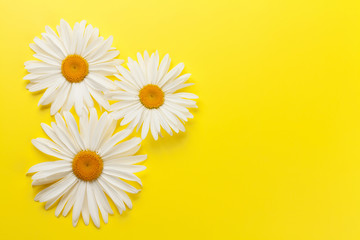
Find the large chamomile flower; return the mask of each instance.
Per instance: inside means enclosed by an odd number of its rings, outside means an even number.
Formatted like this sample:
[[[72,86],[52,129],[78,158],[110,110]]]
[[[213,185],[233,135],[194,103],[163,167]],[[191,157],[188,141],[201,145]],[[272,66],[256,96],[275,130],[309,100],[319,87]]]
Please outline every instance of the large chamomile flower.
[[[103,37],[99,37],[99,30],[91,25],[86,25],[86,21],[76,22],[73,30],[66,21],[60,20],[60,26],[56,27],[58,34],[53,31],[49,26],[45,27],[46,33],[42,33],[42,40],[35,36],[34,43],[30,44],[30,48],[35,52],[34,57],[41,61],[29,61],[25,62],[25,67],[30,73],[23,78],[31,81],[27,86],[28,91],[34,92],[46,89],[38,105],[47,105],[51,103],[50,113],[53,115],[61,109],[65,111],[70,110],[74,104],[76,111],[79,115],[85,106],[91,108],[94,104],[92,98],[106,109],[109,109],[109,104],[105,99],[102,92],[110,90],[115,87],[112,81],[106,77],[115,73],[116,71],[115,65],[121,64],[124,60],[114,59],[120,52],[111,47],[113,40],[112,36],[105,40]]]
[[[84,223],[88,225],[90,216],[96,226],[100,227],[99,210],[105,223],[108,223],[108,214],[113,214],[106,195],[113,201],[120,213],[127,208],[132,208],[131,200],[126,192],[136,194],[139,190],[122,180],[138,182],[141,186],[141,180],[133,174],[146,168],[141,165],[132,165],[146,160],[146,155],[133,155],[139,150],[141,139],[135,138],[119,143],[132,132],[127,129],[112,135],[116,126],[116,121],[105,112],[98,120],[97,111],[92,107],[89,118],[87,113],[80,116],[80,132],[72,114],[68,112],[63,113],[64,119],[58,112],[55,116],[56,122],[52,122],[51,127],[45,124],[41,125],[43,129],[50,139],[38,138],[32,141],[33,145],[42,152],[60,160],[41,163],[30,168],[28,173],[34,173],[32,185],[53,184],[38,193],[34,201],[46,202],[45,208],[47,209],[58,201],[55,213],[56,217],[61,213],[65,216],[73,209],[72,218],[73,226],[77,225],[81,213]]]
[[[177,133],[185,130],[183,123],[194,116],[189,112],[188,108],[196,108],[196,102],[192,100],[198,98],[195,94],[177,91],[193,84],[184,82],[190,77],[190,73],[179,76],[185,66],[182,62],[168,72],[171,63],[167,53],[159,65],[159,58],[158,51],[150,56],[145,50],[144,59],[139,52],[137,55],[138,63],[130,58],[128,60],[128,70],[121,66],[117,66],[121,75],[116,74],[114,75],[122,81],[114,81],[118,89],[106,93],[110,100],[118,100],[119,102],[115,103],[111,106],[112,114],[116,120],[123,118],[120,124],[125,125],[129,123],[129,128],[132,129],[137,125],[137,131],[142,125],[141,136],[144,140],[150,130],[155,140],[157,140],[161,127],[172,136],[172,129]]]

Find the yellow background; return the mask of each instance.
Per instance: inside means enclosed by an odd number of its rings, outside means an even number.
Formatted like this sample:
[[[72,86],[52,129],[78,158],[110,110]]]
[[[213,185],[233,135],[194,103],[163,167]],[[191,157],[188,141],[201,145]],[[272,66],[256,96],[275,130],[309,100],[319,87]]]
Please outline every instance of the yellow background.
[[[174,1],[164,0],[142,1],[103,0],[97,1],[57,0],[15,1],[0,0],[0,90],[1,117],[0,124],[1,162],[0,185],[0,231],[2,239],[233,239],[256,240],[345,240],[360,239],[360,8],[359,1],[303,0],[240,0],[200,1],[190,0]],[[114,36],[114,46],[121,52],[120,58],[135,57],[137,52],[159,50],[161,57],[169,52],[173,65],[185,62],[185,73],[192,73],[190,81],[196,84],[187,90],[200,96],[198,101],[199,109],[193,111],[195,118],[186,124],[186,132],[172,137],[167,135],[156,142],[149,137],[144,141],[141,152],[150,155],[145,163],[148,169],[139,175],[144,183],[143,192],[133,197],[134,208],[120,216],[117,212],[99,230],[92,224],[86,227],[81,220],[76,228],[72,228],[71,217],[54,217],[55,208],[45,211],[43,205],[32,200],[39,189],[31,188],[31,178],[25,175],[30,166],[47,160],[31,144],[30,139],[45,136],[40,127],[40,122],[51,123],[49,109],[36,106],[42,94],[32,94],[26,90],[24,62],[33,59],[29,44],[44,31],[45,24],[55,28],[63,17],[71,24],[84,19],[99,29],[102,37]]]

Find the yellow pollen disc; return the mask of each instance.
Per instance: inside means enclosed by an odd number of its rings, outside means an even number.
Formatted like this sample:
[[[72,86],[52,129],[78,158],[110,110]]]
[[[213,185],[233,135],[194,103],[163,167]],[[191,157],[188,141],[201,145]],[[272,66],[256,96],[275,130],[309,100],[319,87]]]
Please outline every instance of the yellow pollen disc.
[[[82,81],[87,75],[89,71],[88,70],[88,62],[82,57],[78,55],[69,55],[63,60],[61,69],[63,75],[66,79],[68,81],[72,83],[77,83]]]
[[[102,172],[103,168],[103,161],[100,157],[99,155],[92,151],[87,150],[85,151],[81,151],[74,157],[72,165],[73,171],[74,174],[80,179],[86,181],[92,181],[98,178]]]
[[[139,95],[140,101],[146,108],[150,109],[159,108],[164,102],[164,93],[161,89],[161,88],[155,85],[151,84],[147,85],[141,89]]]

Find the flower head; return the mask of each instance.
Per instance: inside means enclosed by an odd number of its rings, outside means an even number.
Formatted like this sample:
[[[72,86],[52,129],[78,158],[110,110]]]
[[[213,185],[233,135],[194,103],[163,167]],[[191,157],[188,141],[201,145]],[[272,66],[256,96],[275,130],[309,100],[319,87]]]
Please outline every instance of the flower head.
[[[177,91],[193,84],[191,83],[185,83],[191,75],[187,74],[179,76],[185,65],[181,63],[169,71],[170,63],[169,55],[165,55],[160,65],[158,52],[151,54],[151,58],[145,50],[144,59],[139,52],[137,55],[138,63],[130,58],[128,60],[128,70],[121,66],[117,66],[121,75],[114,74],[120,81],[114,81],[118,88],[105,94],[110,98],[108,99],[120,101],[111,105],[112,115],[117,119],[122,119],[121,125],[129,124],[130,129],[137,127],[138,130],[142,125],[141,136],[144,140],[150,130],[154,139],[157,140],[161,127],[172,136],[172,131],[177,132],[185,130],[183,123],[194,116],[189,112],[188,108],[196,108],[196,102],[190,99],[198,98],[195,94]]]
[[[99,30],[91,25],[86,25],[86,21],[76,22],[73,30],[66,21],[62,20],[57,28],[58,34],[49,27],[45,27],[46,32],[42,34],[42,39],[36,37],[30,47],[35,52],[34,57],[40,60],[25,62],[25,67],[30,74],[26,75],[23,79],[31,81],[27,86],[28,91],[34,92],[46,89],[38,105],[46,105],[51,104],[50,112],[52,116],[61,109],[68,112],[75,104],[76,111],[79,116],[84,106],[90,108],[94,106],[93,99],[106,109],[109,109],[109,104],[103,96],[103,92],[111,90],[115,88],[114,82],[106,77],[115,73],[116,71],[115,65],[121,64],[124,60],[114,59],[120,52],[111,47],[113,39],[111,35],[107,40],[99,36]]]
[[[81,213],[86,226],[89,222],[89,215],[98,228],[100,224],[98,208],[105,223],[108,223],[108,214],[113,214],[106,195],[114,202],[120,213],[127,208],[132,208],[131,200],[126,193],[137,193],[139,190],[122,180],[133,181],[142,184],[140,179],[133,173],[145,170],[144,166],[134,164],[141,162],[146,159],[146,155],[133,155],[140,149],[141,138],[134,138],[123,141],[132,131],[124,130],[112,135],[116,126],[116,121],[105,112],[98,120],[97,111],[92,107],[89,118],[87,114],[80,115],[80,132],[74,117],[70,112],[64,112],[62,117],[58,112],[55,117],[56,122],[52,122],[51,127],[43,123],[41,126],[50,139],[38,138],[32,141],[33,145],[45,154],[55,157],[58,161],[51,161],[38,164],[30,168],[28,173],[35,173],[32,177],[33,181],[32,185],[53,184],[36,194],[35,201],[46,202],[45,208],[47,209],[59,200],[55,213],[56,217],[62,212],[65,217],[73,208],[72,220],[73,226],[77,225]]]

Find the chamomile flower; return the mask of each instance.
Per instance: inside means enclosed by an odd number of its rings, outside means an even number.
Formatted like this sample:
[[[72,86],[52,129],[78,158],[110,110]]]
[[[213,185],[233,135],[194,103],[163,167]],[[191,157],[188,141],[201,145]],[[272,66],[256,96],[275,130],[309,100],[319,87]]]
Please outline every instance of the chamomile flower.
[[[86,21],[82,21],[74,25],[73,30],[66,21],[61,20],[60,25],[56,27],[58,34],[49,27],[45,27],[46,33],[42,33],[42,39],[35,37],[34,43],[30,44],[30,48],[35,52],[34,57],[41,61],[25,61],[25,67],[30,73],[23,78],[30,81],[26,88],[32,92],[40,91],[46,89],[42,97],[39,102],[39,105],[47,105],[51,103],[50,113],[53,115],[61,109],[65,111],[70,110],[74,104],[76,111],[79,115],[85,106],[91,108],[94,104],[93,99],[106,109],[110,107],[103,95],[104,92],[115,88],[113,81],[105,77],[116,73],[115,65],[121,64],[124,60],[114,59],[120,52],[111,47],[113,40],[112,36],[105,40],[99,36],[99,30],[91,25],[86,25]]]
[[[185,66],[182,62],[169,71],[170,63],[169,55],[166,55],[159,65],[159,58],[158,51],[150,56],[145,50],[144,59],[139,52],[137,55],[138,63],[130,58],[128,60],[128,70],[119,65],[117,68],[121,75],[115,74],[120,81],[114,81],[118,89],[106,93],[110,100],[119,100],[111,106],[112,115],[117,119],[122,119],[121,125],[129,124],[130,129],[137,127],[138,130],[142,125],[141,136],[144,140],[150,130],[154,139],[157,140],[161,127],[172,136],[173,130],[177,133],[185,130],[183,123],[194,116],[189,112],[188,108],[196,108],[196,102],[190,99],[198,98],[195,94],[177,91],[193,84],[191,83],[185,83],[191,74],[186,74],[179,76]]]
[[[132,132],[127,129],[112,135],[116,126],[116,121],[105,112],[98,120],[97,111],[92,107],[89,118],[87,114],[80,114],[80,132],[74,117],[70,112],[64,112],[62,117],[58,112],[55,116],[56,122],[51,122],[51,127],[43,123],[41,126],[50,139],[38,138],[32,141],[33,145],[42,152],[59,160],[40,163],[30,168],[28,173],[34,173],[32,185],[53,184],[36,194],[35,201],[46,202],[45,208],[47,209],[58,201],[55,213],[58,217],[62,211],[64,217],[73,209],[72,218],[73,226],[77,225],[81,213],[84,223],[89,225],[89,215],[96,227],[100,227],[99,209],[105,223],[108,223],[108,214],[113,214],[106,195],[113,201],[121,214],[127,207],[132,209],[132,203],[126,192],[136,194],[139,190],[122,180],[133,181],[142,184],[140,179],[133,174],[146,168],[141,165],[132,165],[146,160],[146,155],[133,155],[140,149],[141,138],[134,138],[121,142]]]

